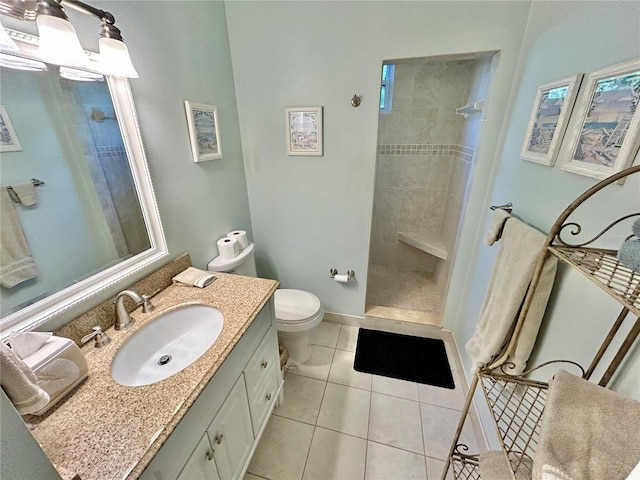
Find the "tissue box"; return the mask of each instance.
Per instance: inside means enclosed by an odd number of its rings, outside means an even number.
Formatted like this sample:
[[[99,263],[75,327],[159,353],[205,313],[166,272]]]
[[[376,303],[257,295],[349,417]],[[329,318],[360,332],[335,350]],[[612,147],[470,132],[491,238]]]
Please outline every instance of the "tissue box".
[[[88,371],[86,359],[79,348],[72,340],[61,337],[52,336],[39,350],[22,360],[33,370],[37,378],[39,386],[45,390],[50,396],[50,401],[44,408],[32,414],[41,416],[88,376]]]

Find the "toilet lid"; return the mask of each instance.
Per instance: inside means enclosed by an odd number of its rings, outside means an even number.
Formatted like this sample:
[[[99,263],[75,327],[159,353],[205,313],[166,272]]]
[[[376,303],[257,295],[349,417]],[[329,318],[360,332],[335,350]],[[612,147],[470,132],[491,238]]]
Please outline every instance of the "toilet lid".
[[[279,322],[290,323],[302,322],[317,314],[321,306],[319,299],[312,293],[300,290],[290,289],[278,289],[275,293],[275,307],[276,317]]]

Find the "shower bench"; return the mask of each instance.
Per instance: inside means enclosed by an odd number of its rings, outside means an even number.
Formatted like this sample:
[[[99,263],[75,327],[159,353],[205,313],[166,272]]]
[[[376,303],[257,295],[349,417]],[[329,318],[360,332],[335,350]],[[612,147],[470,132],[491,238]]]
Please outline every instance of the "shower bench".
[[[438,236],[425,236],[414,233],[398,232],[397,235],[397,240],[414,247],[438,258],[443,260],[447,260],[448,254],[448,247],[442,239]]]

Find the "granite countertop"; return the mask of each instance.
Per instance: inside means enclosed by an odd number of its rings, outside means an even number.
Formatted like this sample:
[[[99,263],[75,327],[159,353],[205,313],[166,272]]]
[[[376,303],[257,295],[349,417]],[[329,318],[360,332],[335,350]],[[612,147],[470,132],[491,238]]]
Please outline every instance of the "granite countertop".
[[[35,438],[63,479],[71,479],[78,474],[82,480],[135,478],[139,477],[231,351],[276,290],[278,281],[218,273],[217,280],[204,289],[175,286],[168,287],[152,299],[156,310],[144,315],[139,307],[131,315],[137,322],[125,331],[106,330],[113,342],[98,350],[91,342],[82,348],[88,363],[89,377],[49,412],[41,417],[25,416],[25,420]],[[206,353],[181,372],[151,385],[128,387],[117,384],[110,376],[110,364],[116,352],[123,342],[147,323],[168,310],[184,304],[200,304],[212,306],[220,310],[224,316],[224,325],[219,337]]]

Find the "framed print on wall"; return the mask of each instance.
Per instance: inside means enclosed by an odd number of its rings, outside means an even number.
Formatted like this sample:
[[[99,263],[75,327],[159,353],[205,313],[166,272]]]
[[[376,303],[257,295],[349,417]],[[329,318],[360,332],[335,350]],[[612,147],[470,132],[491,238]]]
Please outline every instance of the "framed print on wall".
[[[4,105],[0,105],[0,152],[22,151],[22,147],[8,115],[8,113]]]
[[[323,156],[323,144],[322,131],[323,127],[322,110],[322,106],[314,107],[298,107],[285,109],[286,118],[287,150],[287,155],[319,156]]]
[[[533,109],[527,130],[527,134],[521,150],[521,158],[530,161],[549,166],[554,166],[561,143],[566,130],[571,112],[574,106],[578,90],[584,74],[579,74],[539,86],[535,99]]]
[[[562,169],[587,176],[603,179],[631,165],[640,145],[640,110],[638,106],[640,98],[640,59],[615,65],[590,74],[587,79],[583,97],[580,103],[570,135],[572,142],[568,154],[563,163]]]
[[[192,153],[194,162],[198,162],[222,158],[221,141],[219,131],[219,124],[216,106],[200,103],[185,101],[185,106],[189,131]]]

